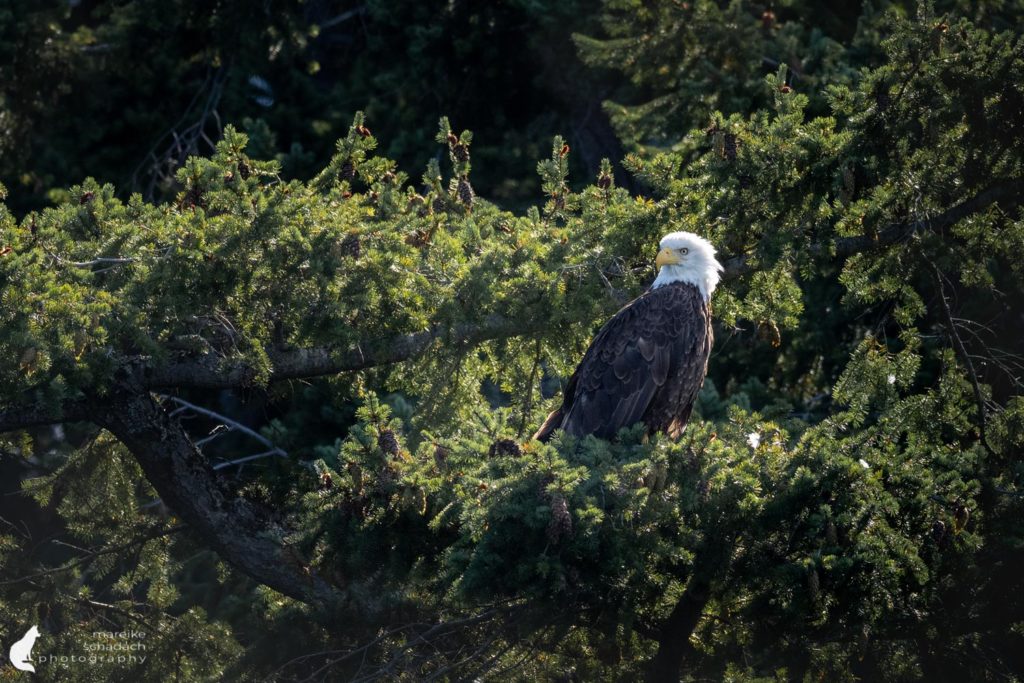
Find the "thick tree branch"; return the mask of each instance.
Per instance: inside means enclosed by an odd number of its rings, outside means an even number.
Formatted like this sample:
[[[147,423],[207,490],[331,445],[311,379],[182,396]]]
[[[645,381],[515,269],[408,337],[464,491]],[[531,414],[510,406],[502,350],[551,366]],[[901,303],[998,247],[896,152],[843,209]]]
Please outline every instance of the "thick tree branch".
[[[58,406],[42,404],[31,404],[7,408],[0,406],[0,433],[44,425],[89,420],[88,403],[84,401],[70,401]]]
[[[375,614],[376,606],[372,601],[360,600],[354,605],[351,598],[325,581],[290,555],[285,548],[285,532],[272,519],[268,510],[250,501],[227,494],[206,459],[196,448],[178,421],[170,417],[153,399],[145,389],[137,385],[122,385],[110,398],[97,402],[90,412],[92,421],[107,429],[129,449],[164,502],[207,544],[238,569],[259,582],[283,594],[308,603],[325,607],[348,604],[369,615]]]
[[[444,340],[450,344],[478,344],[486,341],[518,335],[526,331],[523,325],[499,316],[491,316],[478,324],[466,324],[449,327],[440,325],[424,330],[344,349],[321,347],[282,350],[274,349],[268,351],[272,364],[270,382],[329,375],[358,370],[404,361],[422,355],[436,340]],[[160,367],[148,368],[143,381],[148,388],[204,388],[221,389],[252,385],[256,377],[255,369],[243,363],[224,365],[216,354],[207,354],[197,357],[176,361]]]
[[[698,552],[693,569],[685,590],[668,617],[659,627],[658,648],[655,655],[648,664],[645,679],[648,683],[678,683],[684,658],[692,651],[689,639],[700,620],[710,598],[712,577],[723,572],[731,549],[731,543],[724,542],[713,548],[706,548]]]

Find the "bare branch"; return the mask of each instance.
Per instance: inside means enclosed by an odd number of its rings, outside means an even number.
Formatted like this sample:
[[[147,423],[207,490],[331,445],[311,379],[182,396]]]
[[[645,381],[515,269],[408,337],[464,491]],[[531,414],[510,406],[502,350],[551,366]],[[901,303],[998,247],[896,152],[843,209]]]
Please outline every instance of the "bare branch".
[[[941,310],[944,318],[944,325],[957,355],[966,368],[972,387],[977,407],[980,442],[985,448],[991,450],[988,444],[986,434],[986,424],[987,414],[985,400],[974,365],[964,343],[957,330],[946,295],[943,283],[943,275],[934,263],[929,262],[931,266],[936,279]]]
[[[241,459],[234,462],[241,462],[269,455],[277,455],[288,458],[288,453],[254,430],[226,416],[206,408],[199,406],[180,398],[161,394],[160,398],[170,401],[182,407],[197,413],[224,423],[230,431],[237,431],[247,435],[265,446],[269,449],[266,453]],[[196,442],[197,446],[201,444]]]
[[[288,457],[282,453],[278,448],[271,450],[218,463],[211,468],[216,471],[232,466],[272,456]]]
[[[120,265],[135,262],[135,258],[98,257],[89,261],[79,262],[62,262],[66,265],[81,268],[87,268],[99,265]]]

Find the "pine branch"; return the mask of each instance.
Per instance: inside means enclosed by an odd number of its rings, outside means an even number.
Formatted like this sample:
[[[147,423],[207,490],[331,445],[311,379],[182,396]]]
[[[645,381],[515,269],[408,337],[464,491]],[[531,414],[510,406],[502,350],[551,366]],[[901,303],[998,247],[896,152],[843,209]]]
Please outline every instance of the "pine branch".
[[[1018,206],[1024,196],[1024,180],[1014,179],[993,185],[937,216],[906,223],[891,224],[878,231],[876,236],[863,235],[839,238],[832,242],[810,245],[807,249],[811,255],[818,257],[834,254],[835,259],[843,259],[858,253],[892,245],[904,241],[914,234],[921,232],[938,232],[953,225],[967,217],[985,210],[994,204],[998,204],[1005,209]],[[724,269],[723,279],[732,279],[752,272],[755,268],[750,264],[748,255],[744,254],[723,260]]]
[[[344,349],[337,349],[326,346],[285,350],[272,348],[268,352],[272,366],[269,381],[274,382],[338,374],[406,361],[422,355],[438,340],[453,345],[474,345],[493,340],[518,336],[529,332],[530,328],[520,322],[495,315],[477,323],[466,323],[454,326],[437,325],[431,328]],[[994,185],[937,216],[909,223],[893,224],[879,231],[877,237],[863,236],[847,237],[807,247],[811,254],[817,256],[833,254],[836,259],[898,243],[919,232],[927,231],[938,232],[997,203],[1005,209],[1018,206],[1024,196],[1024,181],[1012,180]],[[133,357],[125,360],[124,364],[141,366],[143,388],[150,389],[187,388],[227,389],[251,386],[257,382],[257,369],[243,362],[225,364],[219,354],[212,352],[156,366],[150,357]],[[84,419],[84,403],[70,403],[55,409],[32,406],[0,407],[0,433],[32,426]],[[723,279],[734,279],[754,271],[747,254],[724,259]]]

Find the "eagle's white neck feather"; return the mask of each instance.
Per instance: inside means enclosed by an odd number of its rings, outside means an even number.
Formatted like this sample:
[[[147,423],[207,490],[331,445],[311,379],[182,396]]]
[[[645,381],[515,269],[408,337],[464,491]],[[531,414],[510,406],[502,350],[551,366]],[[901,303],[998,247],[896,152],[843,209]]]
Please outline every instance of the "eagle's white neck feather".
[[[678,282],[690,283],[696,286],[705,300],[709,300],[720,279],[723,268],[715,257],[715,249],[708,241],[692,233],[677,232],[666,235],[661,241],[660,248],[678,249],[684,247],[688,250],[679,264],[662,265],[651,287],[652,289]]]

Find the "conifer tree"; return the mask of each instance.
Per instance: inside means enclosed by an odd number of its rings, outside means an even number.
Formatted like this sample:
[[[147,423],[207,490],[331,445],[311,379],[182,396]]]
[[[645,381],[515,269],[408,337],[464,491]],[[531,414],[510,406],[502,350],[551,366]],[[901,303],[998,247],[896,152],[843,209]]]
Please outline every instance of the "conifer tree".
[[[621,118],[630,169],[651,191],[634,197],[606,161],[589,184],[573,189],[570,145],[558,137],[538,169],[543,197],[524,213],[503,210],[473,190],[475,136],[441,119],[437,155],[419,182],[379,151],[372,120],[357,114],[328,165],[309,182],[282,179],[281,163],[250,156],[248,137],[229,125],[211,157],[193,157],[177,172],[175,201],[152,204],[91,180],[70,188],[67,201],[19,219],[0,208],[0,426],[3,466],[20,483],[19,510],[0,515],[0,644],[31,622],[40,624],[48,652],[77,652],[93,633],[138,624],[149,632],[147,664],[44,670],[60,680],[354,680],[514,678],[518,680],[1002,680],[1021,671],[1024,403],[1021,399],[1022,223],[1024,66],[1020,33],[924,4],[915,15],[866,13],[860,37],[870,58],[834,57],[847,66],[794,80],[785,61],[762,79],[740,67],[718,90],[701,75],[666,84],[665,104]],[[653,247],[666,231],[700,232],[718,246],[727,270],[713,301],[719,344],[696,415],[679,441],[625,429],[612,441],[561,435],[544,445],[528,438],[555,398],[546,388],[569,375],[599,324],[651,282]],[[630,36],[661,29],[674,12],[695,12],[712,25],[803,37],[782,11],[660,2],[621,27]],[[720,36],[670,26],[686,35],[685,54],[724,61]],[[673,53],[653,50],[617,63],[640,85]],[[685,110],[695,82],[717,99]],[[674,143],[655,150],[650,131]],[[584,53],[609,48],[581,39]]]

